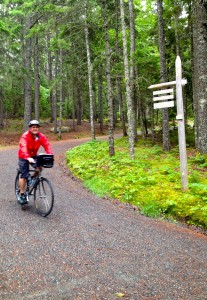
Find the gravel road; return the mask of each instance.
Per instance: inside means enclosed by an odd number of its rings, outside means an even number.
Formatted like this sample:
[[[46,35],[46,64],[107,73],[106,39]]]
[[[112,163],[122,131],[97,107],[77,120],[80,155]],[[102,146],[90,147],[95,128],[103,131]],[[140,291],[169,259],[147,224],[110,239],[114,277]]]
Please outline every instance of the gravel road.
[[[1,190],[0,201],[0,299],[30,299],[34,300],[41,299],[104,300],[118,299],[143,300],[202,300],[207,299],[207,236],[195,232],[164,221],[155,220],[142,216],[137,212],[111,201],[94,196],[68,175],[61,162],[64,158],[65,151],[83,141],[73,140],[52,143],[56,158],[54,168],[44,170],[44,175],[53,182],[55,193],[55,205],[52,213],[47,219],[36,214],[31,205],[26,211],[22,211],[15,199],[14,192],[14,181],[17,163],[17,148],[13,148],[0,150],[0,186]]]

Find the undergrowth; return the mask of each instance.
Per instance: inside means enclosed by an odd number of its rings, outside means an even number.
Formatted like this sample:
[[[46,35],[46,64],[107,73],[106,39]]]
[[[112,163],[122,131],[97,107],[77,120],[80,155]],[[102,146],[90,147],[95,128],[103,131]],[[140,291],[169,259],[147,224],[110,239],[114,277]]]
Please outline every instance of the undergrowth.
[[[86,187],[97,195],[101,197],[105,196],[117,199],[121,201],[130,203],[135,206],[139,207],[140,212],[151,217],[166,217],[184,221],[190,224],[207,228],[207,180],[205,175],[205,171],[207,166],[207,158],[193,151],[188,150],[188,168],[189,190],[186,192],[182,192],[181,187],[180,170],[179,151],[178,147],[173,148],[170,152],[164,152],[160,146],[153,146],[148,143],[140,141],[136,144],[135,151],[135,159],[131,160],[129,156],[129,147],[127,138],[122,138],[115,141],[115,156],[111,157],[108,154],[108,143],[104,141],[93,141],[74,148],[66,153],[67,163],[72,173],[83,181]]]

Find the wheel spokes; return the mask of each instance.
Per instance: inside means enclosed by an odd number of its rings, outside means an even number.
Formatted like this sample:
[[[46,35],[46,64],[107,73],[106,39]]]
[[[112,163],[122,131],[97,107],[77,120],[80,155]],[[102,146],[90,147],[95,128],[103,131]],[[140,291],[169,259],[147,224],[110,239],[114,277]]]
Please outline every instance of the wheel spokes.
[[[38,213],[44,216],[48,215],[51,211],[53,206],[53,197],[54,199],[52,188],[49,182],[45,179],[41,179],[35,191],[35,205]]]

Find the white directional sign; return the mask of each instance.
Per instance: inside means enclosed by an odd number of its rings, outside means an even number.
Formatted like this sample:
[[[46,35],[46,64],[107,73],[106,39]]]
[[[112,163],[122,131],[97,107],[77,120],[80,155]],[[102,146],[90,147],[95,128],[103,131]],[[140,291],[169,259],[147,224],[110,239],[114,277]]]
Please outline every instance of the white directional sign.
[[[153,91],[154,109],[163,108],[173,107],[175,102],[171,100],[174,99],[173,90],[172,88],[168,89],[162,89],[171,86],[176,86],[176,95],[177,117],[176,117],[178,124],[179,151],[180,153],[180,169],[182,186],[183,190],[188,190],[188,179],[187,160],[186,147],[185,128],[184,113],[183,104],[182,87],[187,84],[187,80],[182,78],[182,70],[181,61],[179,56],[177,56],[176,61],[176,81],[167,82],[163,83],[156,84],[149,86],[149,89],[161,89],[157,91]]]
[[[174,99],[174,92],[172,88],[170,89],[161,90],[157,91],[153,91],[154,110],[155,109],[165,108],[174,107],[174,101],[171,100]],[[167,101],[170,100],[172,101]]]

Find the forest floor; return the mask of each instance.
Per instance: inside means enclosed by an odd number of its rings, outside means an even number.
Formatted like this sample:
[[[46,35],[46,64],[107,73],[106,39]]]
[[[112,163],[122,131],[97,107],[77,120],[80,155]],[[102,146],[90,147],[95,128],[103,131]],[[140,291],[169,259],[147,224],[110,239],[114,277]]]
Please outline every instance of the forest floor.
[[[22,132],[23,124],[22,120],[6,120],[5,125],[4,123],[4,128],[0,130],[0,146],[8,146],[17,145],[21,136]],[[90,123],[87,121],[82,121],[82,124],[80,125],[75,124],[73,129],[73,120],[68,120],[63,122],[63,127],[69,128],[69,132],[62,132],[61,139],[62,140],[75,139],[79,139],[92,136],[91,135]],[[40,131],[48,137],[49,141],[56,141],[60,140],[58,133],[56,134],[52,133],[53,125],[49,122],[41,122]],[[104,132],[101,132],[99,123],[95,122],[95,132],[96,136],[108,135],[108,126],[104,124]],[[120,133],[122,129],[118,128],[115,131],[115,133]]]

